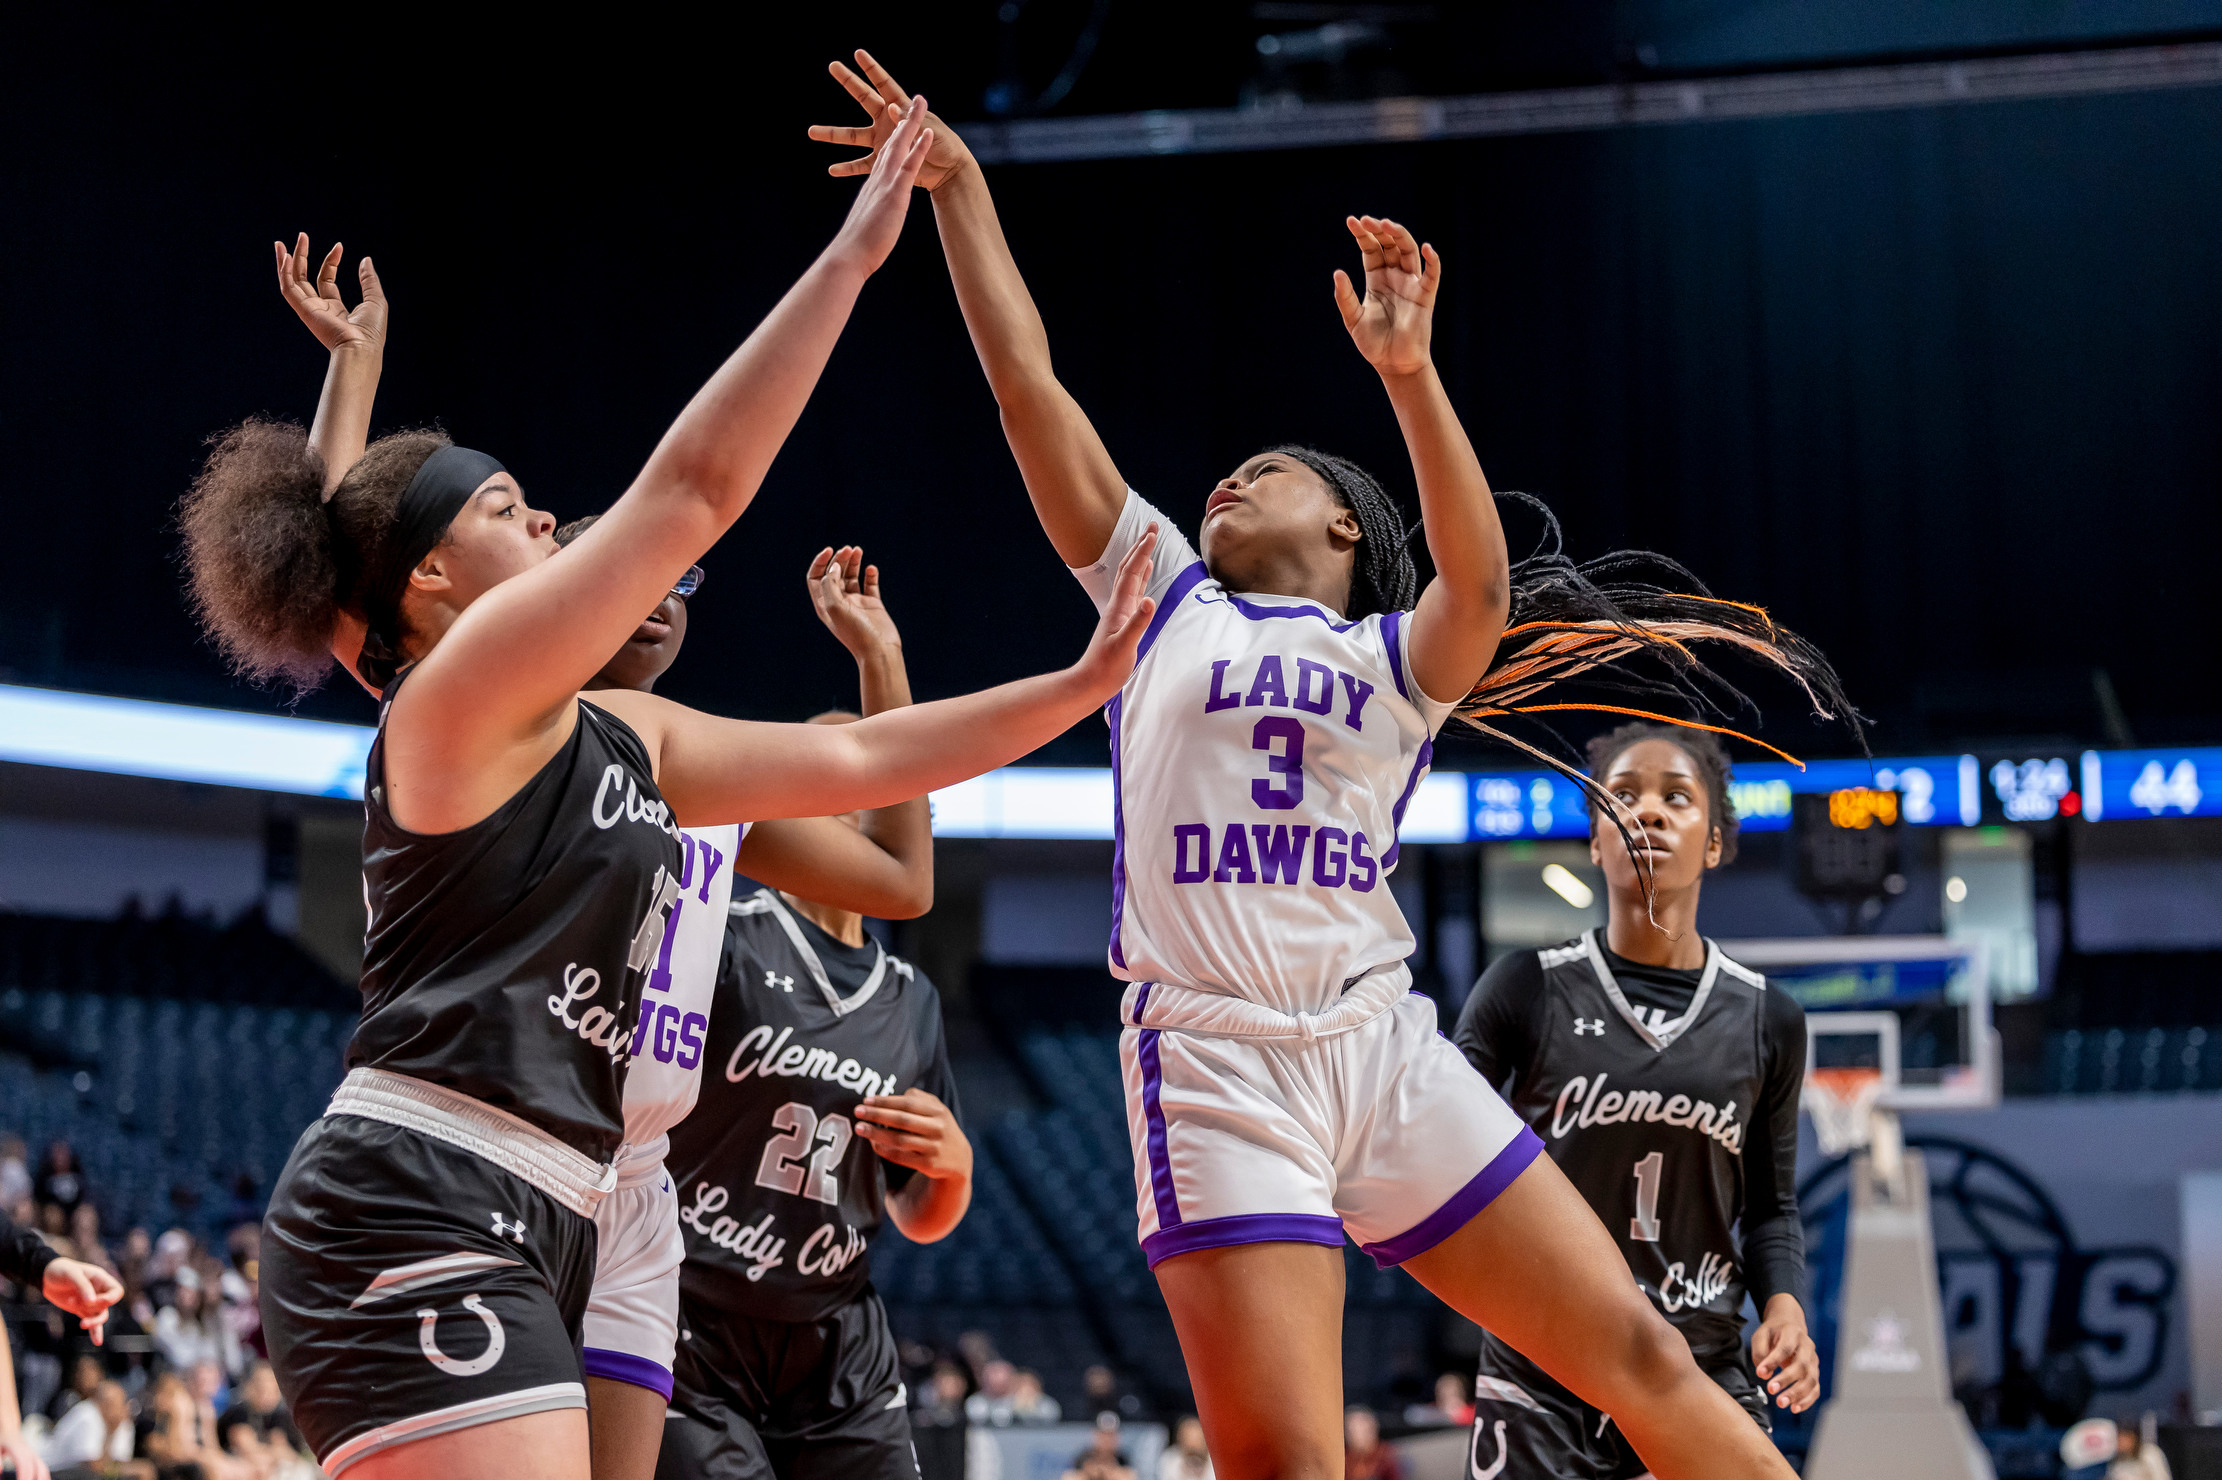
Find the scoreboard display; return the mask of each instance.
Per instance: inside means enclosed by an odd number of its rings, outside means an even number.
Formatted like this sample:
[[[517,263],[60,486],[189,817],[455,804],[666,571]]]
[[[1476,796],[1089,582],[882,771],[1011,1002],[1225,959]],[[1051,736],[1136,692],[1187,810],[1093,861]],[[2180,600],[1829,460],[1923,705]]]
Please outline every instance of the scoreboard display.
[[[1904,889],[1903,800],[1899,793],[1874,787],[1848,787],[1825,793],[1808,793],[1794,797],[1792,824],[1795,884],[1802,894],[1823,899],[1869,899],[1897,893]]]

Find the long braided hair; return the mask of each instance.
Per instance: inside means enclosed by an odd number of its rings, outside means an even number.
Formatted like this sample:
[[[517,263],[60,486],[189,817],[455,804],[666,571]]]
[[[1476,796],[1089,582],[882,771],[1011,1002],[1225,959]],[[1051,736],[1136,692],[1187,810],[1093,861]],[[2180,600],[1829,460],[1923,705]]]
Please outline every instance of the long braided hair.
[[[1283,445],[1266,449],[1270,454],[1289,457],[1316,472],[1328,485],[1337,502],[1354,512],[1364,535],[1357,544],[1346,618],[1353,621],[1378,613],[1412,609],[1419,596],[1418,570],[1409,547],[1411,533],[1397,504],[1370,473],[1345,459],[1300,445]]]
[[[1698,644],[1721,644],[1766,663],[1798,684],[1816,716],[1846,725],[1865,751],[1865,721],[1846,696],[1834,668],[1816,646],[1780,625],[1761,607],[1715,598],[1694,574],[1667,557],[1644,551],[1619,551],[1579,564],[1564,553],[1559,523],[1546,504],[1526,494],[1505,492],[1496,497],[1534,509],[1546,527],[1534,551],[1512,565],[1508,622],[1490,667],[1454,712],[1467,726],[1532,756],[1572,780],[1614,825],[1649,883],[1648,856],[1637,849],[1618,802],[1578,766],[1506,730],[1518,721],[1540,730],[1543,742],[1571,755],[1571,747],[1539,715],[1573,711],[1605,713],[1744,740],[1803,768],[1796,757],[1718,721],[1759,719],[1759,706],[1699,657]],[[1576,681],[1634,703],[1581,701],[1557,697]]]
[[[1645,551],[1619,551],[1579,564],[1564,553],[1561,525],[1548,505],[1526,493],[1501,492],[1497,499],[1535,511],[1545,528],[1533,552],[1511,565],[1508,622],[1490,667],[1454,712],[1468,727],[1531,756],[1574,781],[1613,824],[1649,882],[1648,855],[1637,848],[1619,805],[1581,765],[1578,751],[1540,715],[1592,711],[1675,727],[1688,735],[1740,738],[1802,767],[1795,757],[1719,721],[1757,722],[1759,706],[1697,655],[1697,644],[1725,644],[1782,672],[1801,688],[1816,716],[1847,725],[1865,752],[1864,720],[1846,697],[1834,668],[1815,645],[1776,623],[1763,608],[1716,598],[1694,574],[1670,558]],[[1356,513],[1363,535],[1356,547],[1348,619],[1414,607],[1420,587],[1403,512],[1372,475],[1348,460],[1301,445],[1280,445],[1267,451],[1298,461],[1322,477],[1339,503]],[[1576,682],[1637,703],[1616,703],[1560,698]],[[1514,722],[1537,732],[1537,744],[1507,732]]]

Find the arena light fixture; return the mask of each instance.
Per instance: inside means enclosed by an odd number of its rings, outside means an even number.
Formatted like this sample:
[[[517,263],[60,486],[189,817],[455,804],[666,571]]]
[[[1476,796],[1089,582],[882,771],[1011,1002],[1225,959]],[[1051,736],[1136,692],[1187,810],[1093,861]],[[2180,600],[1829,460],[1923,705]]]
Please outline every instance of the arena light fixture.
[[[1541,872],[1542,883],[1576,909],[1589,909],[1594,902],[1595,894],[1591,887],[1576,875],[1560,864],[1552,863],[1544,866]]]
[[[358,800],[373,733],[371,727],[0,684],[0,761]],[[1740,761],[1733,796],[1745,833],[1786,830],[1795,795],[1872,787],[1897,794],[1904,822],[1917,826],[1975,826],[1984,820],[1983,769],[1974,755],[1811,761],[1803,771],[1778,761]],[[1435,771],[1416,789],[1401,820],[1400,839],[1414,844],[1588,837],[1588,801],[1564,775],[1540,770]],[[934,832],[943,837],[1111,840],[1116,832],[1110,773],[1106,767],[1007,767],[933,794]],[[2222,814],[2222,748],[2084,752],[2073,771],[2065,759],[2014,757],[2011,767],[1990,766],[1994,792],[2011,775],[1997,802],[2027,804],[2022,778],[2082,780],[2074,795],[2083,820]]]

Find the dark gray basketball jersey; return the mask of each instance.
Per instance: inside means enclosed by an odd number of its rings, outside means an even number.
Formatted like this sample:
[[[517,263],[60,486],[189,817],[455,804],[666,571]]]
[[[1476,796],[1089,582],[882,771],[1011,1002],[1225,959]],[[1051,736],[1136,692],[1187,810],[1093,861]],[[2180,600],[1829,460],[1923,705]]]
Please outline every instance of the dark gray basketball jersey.
[[[1733,1230],[1743,1204],[1744,1148],[1761,1090],[1764,978],[1727,958],[1713,941],[1689,1007],[1677,1020],[1633,1005],[1615,980],[1595,930],[1570,943],[1537,952],[1543,980],[1532,1059],[1515,1076],[1508,1100],[1545,1142],[1553,1158],[1596,1210],[1644,1289],[1700,1355],[1739,1344],[1746,1287]]]
[[[361,980],[363,1011],[347,1060],[437,1083],[530,1121],[597,1161],[610,1161],[624,1137],[623,1089],[646,976],[655,967],[681,884],[680,833],[654,783],[650,758],[639,736],[619,717],[580,699],[572,736],[510,799],[479,823],[437,836],[409,832],[392,821],[385,792],[384,722],[406,673],[386,690],[367,764],[363,872],[368,915]]]
[[[855,1106],[866,1095],[894,1095],[919,1086],[957,1110],[937,992],[921,972],[872,943],[850,947],[789,908],[772,890],[732,902],[703,1056],[701,1093],[692,1113],[671,1132],[666,1164],[676,1186],[687,1253],[681,1284],[690,1301],[733,1314],[778,1321],[814,1321],[860,1297],[869,1287],[868,1243],[883,1218],[886,1192],[913,1174],[882,1159],[855,1130]]]

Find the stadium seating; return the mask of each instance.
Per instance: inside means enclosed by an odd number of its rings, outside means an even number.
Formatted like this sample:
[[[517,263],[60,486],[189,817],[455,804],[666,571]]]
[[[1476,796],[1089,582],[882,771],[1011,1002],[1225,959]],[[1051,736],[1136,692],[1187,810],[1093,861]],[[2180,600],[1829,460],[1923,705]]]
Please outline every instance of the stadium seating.
[[[35,1159],[51,1139],[68,1139],[82,1164],[105,1228],[181,1223],[211,1234],[257,1210],[303,1128],[321,1112],[340,1076],[356,995],[293,944],[251,916],[225,929],[174,914],[103,922],[0,914],[0,1085],[0,1124],[24,1137]]]

